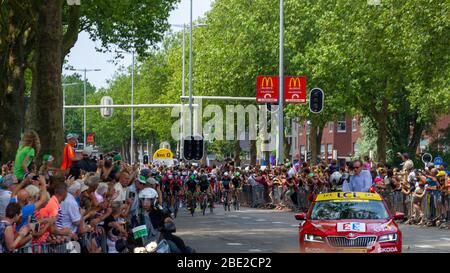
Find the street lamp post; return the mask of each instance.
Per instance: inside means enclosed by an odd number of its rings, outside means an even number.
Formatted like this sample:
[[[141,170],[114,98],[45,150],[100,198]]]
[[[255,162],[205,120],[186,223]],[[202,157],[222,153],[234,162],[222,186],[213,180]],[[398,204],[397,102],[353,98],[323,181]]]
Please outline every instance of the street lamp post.
[[[66,86],[70,86],[79,85],[83,83],[68,83],[66,84],[62,84],[63,88],[63,130],[65,126],[65,107],[64,109],[65,103],[65,90]]]
[[[86,81],[87,81],[86,74],[89,71],[101,71],[101,69],[73,69],[73,68],[69,70],[76,71],[83,71],[84,73],[84,106],[86,106]],[[84,143],[83,141],[84,146],[83,146],[85,149],[86,145],[86,107],[84,109],[84,127],[83,131],[84,137]]]
[[[132,54],[132,87],[131,102],[132,106],[131,113],[131,138],[130,142],[131,146],[130,151],[130,163],[133,164],[134,162],[134,79],[135,59],[135,52],[133,49]]]
[[[279,53],[279,110],[279,119],[278,124],[279,122],[278,131],[278,164],[283,163],[284,154],[283,153],[284,119],[283,109],[284,91],[284,0],[280,0],[280,30]]]
[[[190,0],[190,39],[189,58],[189,98],[190,118],[190,132],[192,136],[193,134],[193,125],[192,106],[192,57],[192,50],[193,30],[193,0]]]
[[[205,24],[198,24],[192,25],[192,0],[191,2],[191,22],[189,27],[185,24],[173,24],[172,26],[183,28],[183,37],[182,46],[183,50],[182,55],[182,96],[185,97],[185,52],[186,28],[190,28],[191,32],[190,41],[190,62],[189,66],[190,72],[190,82],[189,86],[190,96],[190,110],[191,108],[190,115],[192,121],[192,76],[191,78],[192,70],[192,27],[201,27],[208,26]],[[180,148],[180,155],[183,155],[184,145],[183,141],[184,135],[184,104],[182,101],[181,114],[181,124]],[[192,135],[192,122],[191,125],[191,133]]]

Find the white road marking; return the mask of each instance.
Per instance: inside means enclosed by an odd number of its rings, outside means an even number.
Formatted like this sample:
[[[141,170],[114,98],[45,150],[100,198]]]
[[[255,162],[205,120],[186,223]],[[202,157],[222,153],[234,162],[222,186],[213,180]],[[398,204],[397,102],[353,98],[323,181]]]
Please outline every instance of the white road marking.
[[[296,224],[294,224],[289,226],[293,227],[298,227],[300,225]]]
[[[265,219],[259,219],[255,220],[258,222],[267,221]]]
[[[423,248],[435,248],[433,246],[429,245],[415,245],[416,247]]]
[[[251,219],[251,217],[241,217],[241,219]]]
[[[239,217],[236,215],[226,215],[229,217]]]
[[[239,243],[227,243],[227,245],[234,246],[240,246],[244,244]]]
[[[249,252],[262,252],[262,250],[258,249],[249,249]]]
[[[271,222],[274,224],[284,224],[286,223],[280,222]]]
[[[439,238],[442,240],[450,241],[450,238],[449,238],[443,237],[445,238]]]

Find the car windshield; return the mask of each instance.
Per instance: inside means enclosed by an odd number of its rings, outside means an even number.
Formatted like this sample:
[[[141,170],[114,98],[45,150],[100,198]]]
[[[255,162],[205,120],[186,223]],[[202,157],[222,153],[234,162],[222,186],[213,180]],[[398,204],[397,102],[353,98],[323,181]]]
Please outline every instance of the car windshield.
[[[390,217],[382,201],[372,200],[354,200],[350,201],[344,200],[329,200],[327,201],[322,201],[316,202],[313,208],[310,218],[312,220],[328,220],[351,219],[386,219]]]

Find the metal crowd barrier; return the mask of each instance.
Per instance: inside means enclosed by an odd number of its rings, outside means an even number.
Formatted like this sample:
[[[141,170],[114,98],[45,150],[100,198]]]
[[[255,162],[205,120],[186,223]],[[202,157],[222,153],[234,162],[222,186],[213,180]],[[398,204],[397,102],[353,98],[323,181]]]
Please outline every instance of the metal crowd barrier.
[[[32,245],[24,246],[15,250],[14,253],[79,253],[80,251],[79,252],[80,247],[78,243],[71,241],[73,242],[69,242],[60,244],[50,244],[46,243],[42,244],[36,244]]]
[[[103,227],[98,226],[97,228],[97,232],[87,233],[83,234],[79,239],[80,244],[82,253],[88,252],[88,248],[87,246],[91,243],[92,239],[96,239],[97,245],[101,247],[101,253],[108,253],[106,232],[104,231]]]
[[[242,205],[253,207],[261,207],[269,204],[276,205],[282,204],[285,205],[292,205],[292,202],[289,197],[283,195],[284,188],[280,186],[274,185],[271,192],[267,192],[266,187],[260,184],[254,185],[244,184],[240,193],[240,200]],[[445,220],[450,223],[450,194],[442,196],[442,192],[427,191],[423,197],[421,203],[421,207],[425,222],[434,221],[438,219]],[[380,193],[384,199],[391,213],[400,212],[404,213],[406,219],[413,217],[413,194],[407,195],[400,191],[395,191],[393,192],[384,192]],[[302,187],[300,187],[297,192],[297,202],[295,209],[302,211],[307,211],[312,203],[308,199],[309,192]]]

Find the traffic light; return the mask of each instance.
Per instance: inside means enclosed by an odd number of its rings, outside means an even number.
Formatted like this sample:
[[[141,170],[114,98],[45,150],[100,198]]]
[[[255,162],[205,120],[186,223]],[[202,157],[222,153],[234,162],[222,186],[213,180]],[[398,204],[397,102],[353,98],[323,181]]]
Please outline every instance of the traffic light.
[[[310,102],[309,107],[310,105],[310,111],[313,113],[319,113],[323,110],[324,104],[324,92],[319,88],[313,88],[310,92]]]
[[[194,140],[194,144],[193,159],[196,160],[201,160],[203,157],[203,139],[197,139],[199,140]]]
[[[203,138],[199,138],[195,139],[192,137],[187,137],[184,141],[184,151],[183,153],[184,159],[189,160],[201,160],[203,157],[203,148],[204,142]]]
[[[192,160],[193,158],[193,141],[190,139],[184,139],[183,155],[184,159],[188,160]]]

